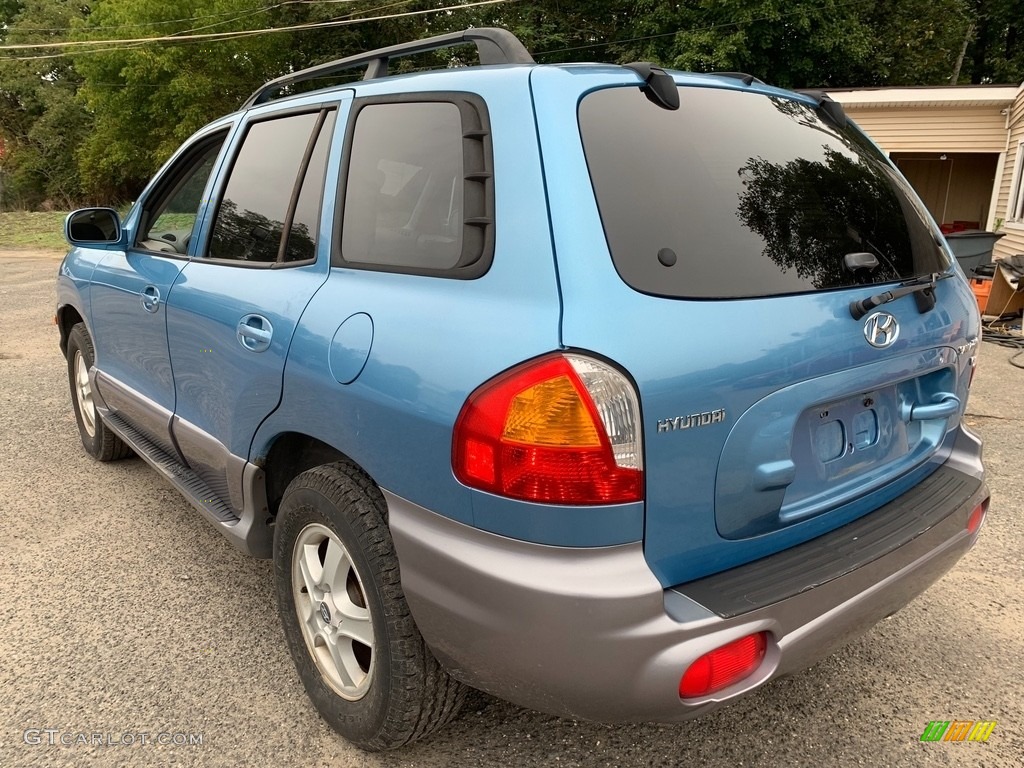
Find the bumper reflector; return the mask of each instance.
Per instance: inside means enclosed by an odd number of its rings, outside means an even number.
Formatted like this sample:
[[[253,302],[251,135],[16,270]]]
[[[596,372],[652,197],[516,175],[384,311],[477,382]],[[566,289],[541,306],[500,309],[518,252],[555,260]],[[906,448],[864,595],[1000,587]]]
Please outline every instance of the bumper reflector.
[[[988,498],[974,509],[969,518],[966,527],[969,533],[974,534],[980,529],[985,517],[989,503]]]
[[[767,644],[767,637],[765,631],[746,636],[722,646],[702,656],[689,666],[682,676],[679,685],[679,694],[681,698],[697,698],[725,688],[746,677],[758,667],[765,655]]]

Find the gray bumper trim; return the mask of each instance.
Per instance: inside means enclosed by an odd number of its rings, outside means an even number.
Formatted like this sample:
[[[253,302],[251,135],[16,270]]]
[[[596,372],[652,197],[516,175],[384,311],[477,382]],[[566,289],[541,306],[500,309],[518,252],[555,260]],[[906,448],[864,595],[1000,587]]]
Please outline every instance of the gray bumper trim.
[[[608,722],[684,721],[755,689],[771,678],[803,669],[906,604],[950,569],[977,539],[962,527],[908,563],[900,548],[817,587],[736,616],[721,617],[676,591],[663,589],[648,568],[640,543],[600,548],[560,548],[510,539],[455,522],[385,491],[404,590],[414,617],[431,650],[452,675],[470,685],[523,706],[563,716]],[[768,650],[760,667],[747,678],[706,698],[682,701],[677,694],[680,675],[701,655],[752,632],[768,632]],[[948,514],[974,507],[988,496],[983,484],[967,502]]]
[[[857,569],[878,558],[898,550],[903,563],[909,564],[964,529],[972,508],[968,504],[982,486],[982,480],[947,467],[941,467],[922,482],[890,503],[851,523],[813,540],[751,563],[678,586],[674,590],[724,617],[732,617],[771,604],[816,587]]]

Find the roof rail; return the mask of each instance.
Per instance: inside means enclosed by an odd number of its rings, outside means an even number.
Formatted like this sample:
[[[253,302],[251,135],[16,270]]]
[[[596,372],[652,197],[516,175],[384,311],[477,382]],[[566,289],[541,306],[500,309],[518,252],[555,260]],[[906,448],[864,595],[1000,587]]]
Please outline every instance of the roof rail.
[[[748,86],[755,82],[764,85],[764,81],[752,75],[740,72],[717,72],[709,72],[705,74],[732,78],[741,80],[744,84]]]
[[[534,60],[520,40],[508,30],[494,27],[482,27],[408,42],[378,49],[318,65],[269,81],[249,97],[243,105],[244,109],[270,101],[274,92],[285,86],[336,73],[344,70],[366,65],[363,80],[369,80],[387,76],[389,60],[394,57],[406,56],[475,42],[481,64],[534,64]]]
[[[832,99],[830,95],[823,90],[809,89],[801,89],[799,92],[810,97],[816,101],[818,110],[823,113],[837,126],[841,128],[845,127],[848,122],[848,118],[841,103]]]

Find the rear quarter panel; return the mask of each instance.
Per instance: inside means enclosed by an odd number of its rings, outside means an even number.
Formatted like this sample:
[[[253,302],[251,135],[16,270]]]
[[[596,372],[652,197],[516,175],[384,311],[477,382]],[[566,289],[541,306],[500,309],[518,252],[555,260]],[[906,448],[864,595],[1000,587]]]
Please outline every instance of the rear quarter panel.
[[[466,397],[482,383],[510,366],[558,347],[559,297],[527,70],[511,68],[502,72],[428,73],[409,81],[409,89],[478,93],[486,102],[492,130],[496,206],[495,253],[490,269],[480,278],[463,280],[333,267],[328,279],[308,305],[294,337],[285,370],[282,404],[259,428],[250,451],[254,460],[266,455],[278,434],[299,431],[334,446],[359,464],[381,487],[438,513],[469,523],[474,521],[474,494],[455,480],[451,467],[452,429]],[[333,376],[329,361],[332,340],[344,320],[361,312],[372,318],[372,345],[366,362],[355,381],[342,385]],[[359,86],[357,96],[403,93],[406,77]],[[328,185],[323,225],[329,232],[339,227],[335,187]],[[514,528],[522,515],[509,515],[507,523]]]

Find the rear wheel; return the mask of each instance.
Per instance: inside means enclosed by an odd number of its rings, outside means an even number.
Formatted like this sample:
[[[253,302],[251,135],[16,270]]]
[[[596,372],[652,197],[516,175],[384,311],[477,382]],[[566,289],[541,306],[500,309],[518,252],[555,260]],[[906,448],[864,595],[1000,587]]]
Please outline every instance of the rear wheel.
[[[322,717],[349,741],[369,751],[396,748],[429,735],[452,719],[459,711],[467,689],[447,675],[426,646],[412,618],[401,587],[398,562],[386,520],[386,506],[380,491],[358,468],[344,461],[303,472],[289,485],[282,500],[275,525],[274,559],[279,610],[289,647],[303,685]]]
[[[94,346],[84,323],[78,323],[72,327],[68,337],[67,352],[68,375],[74,412],[83,446],[90,455],[101,461],[118,460],[132,455],[131,449],[107,427],[100,417],[95,406],[89,372],[95,361]]]

